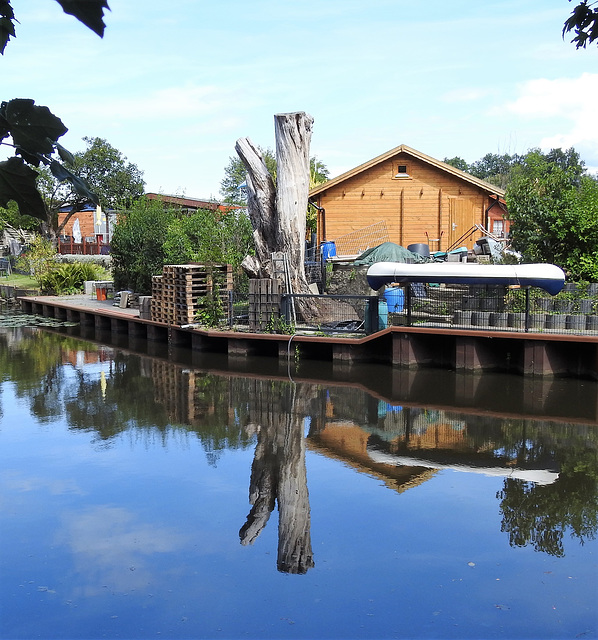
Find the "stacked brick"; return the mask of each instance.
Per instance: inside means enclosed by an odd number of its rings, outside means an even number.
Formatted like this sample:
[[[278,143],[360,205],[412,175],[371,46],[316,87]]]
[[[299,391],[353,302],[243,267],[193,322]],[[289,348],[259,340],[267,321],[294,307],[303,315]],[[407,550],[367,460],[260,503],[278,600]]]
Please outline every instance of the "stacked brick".
[[[229,294],[233,287],[232,265],[210,265],[188,264],[186,265],[172,265],[164,266],[162,276],[152,276],[152,297],[150,305],[151,321],[174,325],[183,325],[197,322],[197,315],[204,305],[207,296],[218,295],[225,318],[228,312]]]

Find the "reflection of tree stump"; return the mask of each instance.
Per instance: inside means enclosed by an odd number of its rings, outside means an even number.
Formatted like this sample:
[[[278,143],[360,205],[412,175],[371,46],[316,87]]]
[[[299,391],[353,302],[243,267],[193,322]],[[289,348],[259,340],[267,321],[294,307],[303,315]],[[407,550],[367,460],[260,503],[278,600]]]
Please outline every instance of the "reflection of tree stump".
[[[305,464],[305,449],[303,433],[303,414],[297,410],[302,398],[297,398],[297,388],[293,385],[270,386],[258,384],[255,397],[261,401],[256,422],[260,425],[250,481],[250,500],[252,508],[240,532],[241,544],[252,544],[265,526],[277,500],[279,511],[279,538],[277,567],[282,572],[302,574],[314,565],[310,533],[310,513]]]

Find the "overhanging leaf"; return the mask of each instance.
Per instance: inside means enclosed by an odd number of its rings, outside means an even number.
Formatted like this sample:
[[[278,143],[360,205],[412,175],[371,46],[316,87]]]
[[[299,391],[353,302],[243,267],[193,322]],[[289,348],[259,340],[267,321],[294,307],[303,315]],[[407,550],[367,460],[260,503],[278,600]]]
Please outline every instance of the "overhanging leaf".
[[[61,182],[69,179],[74,175],[57,161],[53,160],[50,164],[50,169],[55,178]]]
[[[15,145],[32,154],[40,153],[45,154],[52,154],[56,140],[68,131],[60,119],[51,113],[47,107],[35,105],[33,99],[23,99],[19,98],[4,102],[0,106],[0,117],[4,118],[6,124],[9,128]]]
[[[27,163],[38,167],[44,159],[43,154],[31,154],[21,148],[16,148],[16,154],[21,156]]]
[[[75,160],[73,154],[61,145],[59,143],[55,143],[56,149],[62,161],[72,165]]]
[[[104,8],[109,9],[108,3],[104,0],[57,0],[64,12],[75,17],[102,38],[103,37],[105,26],[103,19]]]
[[[14,18],[14,14],[10,3],[6,0],[0,0],[0,54],[3,54],[10,37],[15,37],[15,30],[14,23],[18,21]]]
[[[92,192],[90,187],[86,180],[74,174],[56,160],[53,160],[50,164],[50,169],[55,178],[61,181],[69,181],[73,186],[76,193],[87,201],[90,201],[97,206],[100,204],[98,196]]]
[[[0,206],[6,207],[11,199],[17,203],[20,214],[33,216],[43,221],[47,219],[44,203],[36,187],[36,181],[37,173],[32,169],[20,158],[13,157],[0,163]]]
[[[0,141],[1,141],[10,135],[10,129],[7,124],[5,120],[0,113]]]
[[[72,184],[77,194],[87,199],[97,206],[99,206],[100,202],[98,196],[92,192],[86,180],[77,176],[72,175],[68,179]]]

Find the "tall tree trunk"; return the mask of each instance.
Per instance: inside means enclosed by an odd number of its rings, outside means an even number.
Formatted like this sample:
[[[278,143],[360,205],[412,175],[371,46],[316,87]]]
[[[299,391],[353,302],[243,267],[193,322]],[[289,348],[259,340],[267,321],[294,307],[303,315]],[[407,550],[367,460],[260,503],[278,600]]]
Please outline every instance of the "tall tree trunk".
[[[258,151],[248,138],[238,139],[236,149],[247,170],[248,211],[253,227],[257,255],[255,260],[248,259],[243,263],[253,277],[272,277],[271,253],[282,252],[287,254],[290,278],[294,293],[305,293],[309,292],[304,270],[304,248],[306,228],[306,216],[309,187],[309,149],[314,118],[303,112],[276,114],[275,123],[277,173],[276,188]]]

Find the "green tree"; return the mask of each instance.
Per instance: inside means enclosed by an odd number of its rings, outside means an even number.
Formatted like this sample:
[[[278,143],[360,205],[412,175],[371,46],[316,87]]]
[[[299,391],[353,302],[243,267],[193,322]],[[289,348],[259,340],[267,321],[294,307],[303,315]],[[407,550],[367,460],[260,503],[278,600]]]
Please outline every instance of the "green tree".
[[[469,172],[469,166],[467,162],[459,156],[454,156],[456,157],[450,158],[445,157],[444,160],[445,163],[458,169],[465,172]]]
[[[164,246],[165,257],[169,264],[183,264],[189,262],[198,262],[208,264],[231,264],[235,268],[239,267],[244,257],[253,252],[252,226],[245,212],[238,209],[226,211],[199,210],[191,215],[181,215],[170,222]]]
[[[239,156],[229,157],[229,162],[224,171],[224,177],[221,182],[220,193],[226,203],[240,205],[245,205],[246,198],[241,189],[246,180],[246,170]],[[259,146],[259,150],[270,174],[276,180],[276,161],[274,152],[270,148],[264,149]]]
[[[506,197],[511,223],[512,248],[521,253],[525,261],[554,263],[565,269],[572,278],[594,280],[598,275],[598,182],[586,174],[583,163],[573,148],[565,151],[557,149],[545,154],[538,150],[530,151],[519,165],[513,169],[511,180],[507,188]]]
[[[488,153],[481,159],[472,163],[469,167],[468,172],[472,175],[488,182],[503,189],[505,189],[510,179],[511,171],[522,159],[517,155]]]
[[[10,200],[5,208],[0,206],[0,232],[1,232],[8,228],[16,229],[21,229],[29,231],[38,231],[40,226],[40,220],[34,217],[20,214],[16,202]]]
[[[159,201],[142,198],[135,202],[127,212],[120,214],[111,242],[112,268],[116,289],[128,289],[145,294],[151,294],[151,280],[153,275],[160,275],[166,258],[164,244],[168,237],[169,224],[175,219],[175,211],[165,208]]]
[[[111,243],[112,267],[116,288],[121,289],[131,289],[140,293],[151,294],[151,276],[160,275],[165,264],[182,264],[193,262],[208,264],[232,264],[238,277],[241,273],[240,264],[246,255],[253,253],[252,229],[247,214],[235,208],[227,211],[200,210],[192,214],[183,213],[176,209],[166,207],[159,201],[141,198],[126,212],[120,214]]]
[[[143,179],[143,172],[134,163],[128,162],[126,157],[104,139],[97,137],[83,137],[87,147],[83,152],[75,153],[72,168],[73,173],[87,181],[91,188],[98,196],[102,208],[125,209],[131,206],[133,202],[143,195],[145,183]],[[72,187],[67,183],[70,193],[70,201],[74,200],[77,196],[73,191]]]
[[[128,162],[126,157],[104,139],[97,137],[83,137],[87,147],[84,151],[73,154],[70,170],[76,176],[84,181],[97,197],[99,204],[105,209],[128,209],[132,203],[143,195],[145,183],[143,179],[143,173],[135,164]],[[39,174],[37,184],[46,205],[48,219],[56,236],[60,233],[71,216],[86,202],[70,182],[58,180],[47,167],[42,167],[38,170]],[[58,226],[58,212],[65,206],[71,206],[71,212],[65,218],[60,226]]]

